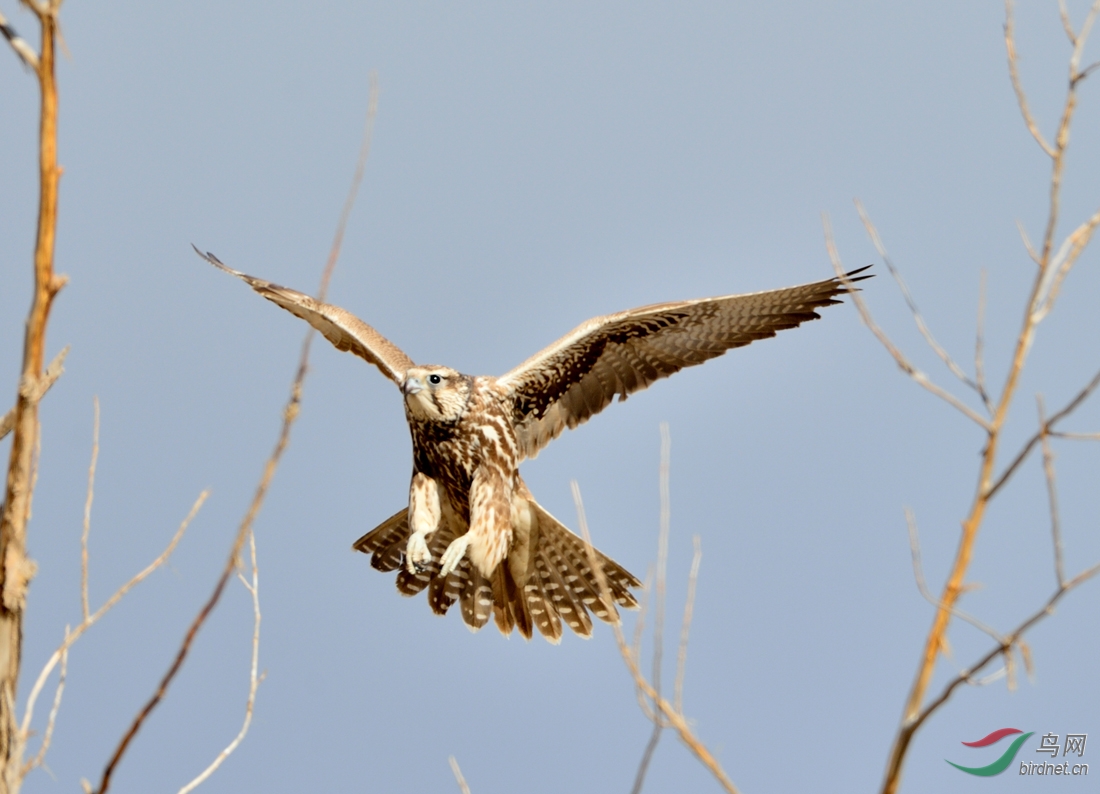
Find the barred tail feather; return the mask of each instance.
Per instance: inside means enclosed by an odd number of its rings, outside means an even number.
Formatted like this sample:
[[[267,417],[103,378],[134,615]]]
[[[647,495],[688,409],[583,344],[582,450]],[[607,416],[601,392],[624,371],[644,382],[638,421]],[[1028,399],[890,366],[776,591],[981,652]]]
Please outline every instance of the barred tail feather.
[[[397,571],[396,586],[403,596],[413,596],[426,589],[429,606],[435,614],[443,615],[456,603],[460,603],[463,622],[474,632],[485,626],[491,615],[500,631],[507,636],[515,629],[528,640],[536,630],[552,644],[560,643],[564,623],[581,637],[590,637],[593,626],[589,611],[605,622],[618,623],[619,617],[616,607],[637,608],[637,602],[630,589],[642,586],[638,579],[612,560],[594,549],[614,603],[605,602],[598,577],[592,568],[585,543],[531,498],[528,491],[525,495],[535,518],[524,545],[516,545],[513,557],[501,564],[488,579],[466,557],[446,578],[440,577],[440,558],[450,543],[467,528],[452,526],[457,517],[452,514],[426,539],[433,560],[425,570],[413,573],[405,567],[405,553],[410,532],[406,507],[354,542],[353,549],[372,555],[371,566],[381,571]]]
[[[606,622],[617,624],[619,617],[614,605],[605,604],[598,577],[591,567],[585,542],[534,501],[529,500],[537,513],[539,524],[539,551],[545,552],[543,557],[552,575],[550,581],[566,587],[571,597],[570,601],[581,605],[581,612],[585,614],[584,606],[590,607],[597,617]],[[593,549],[614,603],[629,609],[637,608],[638,602],[629,589],[640,587],[641,582],[618,564],[597,550]],[[566,622],[575,630],[567,616]],[[586,613],[581,624],[588,619]],[[539,571],[545,582],[545,574]]]
[[[358,539],[351,548],[372,555],[371,565],[376,569],[385,572],[395,570],[403,565],[405,548],[410,532],[408,525],[408,507],[399,511],[372,530]]]

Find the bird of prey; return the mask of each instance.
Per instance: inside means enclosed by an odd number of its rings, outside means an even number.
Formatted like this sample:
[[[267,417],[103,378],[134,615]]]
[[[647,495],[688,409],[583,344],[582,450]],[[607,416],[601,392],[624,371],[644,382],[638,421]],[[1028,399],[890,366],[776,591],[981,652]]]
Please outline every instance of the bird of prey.
[[[340,350],[352,352],[374,365],[400,388],[413,445],[413,467],[408,504],[353,544],[353,549],[372,554],[371,565],[380,571],[397,571],[397,589],[408,597],[427,589],[430,608],[441,615],[458,601],[465,624],[477,631],[492,617],[505,636],[515,628],[528,639],[536,628],[550,643],[560,642],[563,621],[578,635],[589,637],[592,627],[589,610],[605,622],[618,622],[616,605],[632,609],[638,605],[629,589],[641,586],[639,580],[601,552],[594,552],[605,582],[592,568],[586,544],[538,504],[517,471],[520,462],[535,455],[566,428],[575,428],[606,407],[617,395],[620,400],[661,378],[820,316],[814,310],[835,303],[866,267],[835,278],[785,289],[651,305],[590,319],[501,377],[467,375],[442,365],[418,365],[378,331],[342,308],[320,302],[305,294],[241,273],[195,248],[206,261],[246,282],[260,295],[310,323]]]

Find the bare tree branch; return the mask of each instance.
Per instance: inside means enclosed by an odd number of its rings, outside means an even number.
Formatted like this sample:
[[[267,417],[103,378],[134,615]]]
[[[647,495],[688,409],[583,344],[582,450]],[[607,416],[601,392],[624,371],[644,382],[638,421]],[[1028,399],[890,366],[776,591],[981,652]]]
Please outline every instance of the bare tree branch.
[[[452,771],[460,790],[461,794],[470,794],[470,789],[462,773],[456,758],[453,755],[449,757],[449,761]]]
[[[250,683],[243,724],[236,736],[201,773],[179,790],[178,794],[187,794],[207,780],[235,750],[245,738],[251,724],[258,687],[262,679],[258,672],[258,660],[261,618],[259,598],[258,571],[255,537],[254,532],[249,531],[250,561],[250,582],[239,569],[236,575],[250,594],[253,606],[254,622],[251,650]]]
[[[54,358],[44,372],[36,387],[33,398],[35,402],[40,401],[64,371],[63,364],[71,346],[66,346]],[[0,420],[0,440],[10,433],[14,426],[15,418],[15,409],[11,408]]]
[[[289,442],[291,429],[300,412],[302,389],[308,370],[309,354],[314,333],[311,327],[304,340],[289,399],[283,413],[283,422],[277,442],[265,465],[261,479],[249,508],[239,527],[227,561],[211,595],[191,624],[172,664],[153,695],[137,715],[128,731],[124,735],[104,770],[97,794],[105,794],[109,787],[112,774],[131,742],[151,712],[163,699],[171,682],[181,667],[199,630],[218,602],[229,578],[238,565],[241,550],[245,540],[251,534],[253,526],[265,499],[275,472]],[[378,91],[377,79],[372,72],[371,90],[363,139],[349,193],[340,217],[318,291],[318,300],[323,300],[338,259],[343,237],[353,204],[361,184],[369,149],[377,107]]]
[[[40,747],[34,758],[26,765],[24,774],[31,769],[42,765],[51,743],[57,716],[59,712],[67,676],[68,649],[64,649],[61,656],[59,676],[53,703],[47,719],[47,724]],[[70,632],[70,627],[66,625],[66,640]]]
[[[870,313],[858,290],[853,287],[848,294],[852,299],[864,323],[891,355],[899,367],[919,385],[954,407],[988,432],[991,428],[989,421],[976,412],[952,394],[931,381],[926,374],[913,365],[877,324]],[[822,215],[827,249],[838,279],[848,287],[852,284],[845,274],[833,237],[831,224],[826,213]]]
[[[1044,471],[1048,493],[1051,522],[1052,539],[1054,552],[1055,570],[1058,586],[1063,587],[1065,583],[1063,559],[1063,547],[1061,533],[1053,452],[1050,444],[1042,397],[1038,395],[1037,400]]]
[[[883,794],[895,794],[899,786],[902,767],[912,735],[926,717],[946,699],[958,684],[971,678],[961,678],[930,704],[923,703],[957,601],[963,591],[976,539],[990,501],[1035,446],[1045,438],[1056,419],[1052,417],[1025,446],[1000,477],[994,477],[1001,435],[1040,321],[1050,309],[1063,279],[1090,239],[1100,219],[1100,212],[1077,228],[1054,255],[1055,235],[1060,211],[1061,189],[1070,127],[1077,101],[1076,89],[1083,76],[1078,70],[1081,52],[1100,7],[1100,0],[1095,0],[1080,33],[1073,40],[1069,86],[1053,145],[1044,141],[1029,110],[1025,94],[1018,75],[1011,0],[1006,0],[1005,38],[1010,76],[1026,126],[1052,161],[1047,222],[1037,260],[1038,267],[1005,382],[987,427],[988,437],[982,452],[977,491],[963,524],[958,547],[932,626],[928,632],[917,675],[908,696],[901,723],[890,753],[882,790]],[[982,664],[1002,654],[1011,685],[1014,679],[1013,643],[1028,623],[1017,634],[1006,637]],[[1061,415],[1075,408],[1095,387],[1094,383],[1087,386]],[[1066,591],[1060,589],[1048,607]]]
[[[981,658],[968,670],[963,672],[946,685],[942,692],[911,720],[903,729],[907,742],[924,721],[949,699],[951,695],[960,685],[974,683],[973,676],[999,656],[1008,655],[1025,633],[1037,623],[1053,613],[1053,608],[1063,596],[1100,572],[1100,564],[1086,570],[1067,582],[1055,592],[1041,608],[1021,623],[994,648]]]
[[[1011,0],[1006,0],[1006,20],[1004,31],[1010,78],[1017,98],[1017,102],[1024,119],[1025,124],[1033,137],[1046,154],[1052,158],[1056,157],[1056,152],[1045,139],[1040,131],[1036,122],[1031,113],[1018,71],[1018,55],[1016,49],[1014,35],[1014,22],[1012,11]]]
[[[26,536],[34,487],[35,451],[40,435],[39,408],[48,322],[54,299],[66,282],[66,278],[54,272],[54,263],[60,172],[57,157],[58,98],[55,65],[57,26],[56,6],[44,9],[34,3],[30,5],[40,24],[41,41],[36,70],[40,94],[39,133],[39,196],[33,264],[34,279],[31,306],[26,320],[19,384],[12,422],[12,438],[6,474],[3,502],[0,512],[0,794],[13,794],[19,790],[23,771],[21,739],[15,705],[21,663],[24,613],[27,589],[36,569],[26,552]],[[20,55],[26,58],[28,47]]]
[[[1075,46],[1076,42],[1076,34],[1074,30],[1065,4],[1065,0],[1059,0],[1059,13],[1063,28],[1071,46]]]
[[[1003,636],[994,629],[978,619],[954,606],[947,606],[933,596],[927,586],[923,573],[922,558],[918,528],[913,511],[907,508],[905,512],[909,536],[911,554],[915,580],[920,594],[934,607],[947,609],[953,614],[989,636],[997,642],[1003,642]]]
[[[57,664],[65,659],[68,651],[87,629],[93,625],[115,606],[130,590],[150,575],[168,560],[182,538],[186,530],[209,495],[209,491],[203,491],[199,496],[177,529],[166,548],[145,568],[125,583],[98,609],[71,631],[67,629],[63,643],[53,653],[40,672],[28,696],[19,732],[20,740],[24,748],[30,734],[30,724],[32,720],[36,701],[50,674]],[[41,759],[36,756],[37,762],[32,765],[40,765]],[[39,757],[44,754],[40,750]],[[29,771],[30,767],[23,771]]]
[[[984,330],[987,274],[984,268],[980,274],[979,299],[977,314],[975,350],[975,380],[979,395],[988,412],[992,414],[994,409],[987,390],[984,366]]]
[[[858,213],[873,244],[898,286],[921,335],[929,346],[954,375],[965,385],[982,395],[982,390],[978,384],[967,375],[933,336],[913,298],[911,293],[900,272],[894,265],[875,226],[867,214],[861,202],[857,199],[855,203]],[[989,408],[988,400],[984,400]]]
[[[659,699],[661,690],[662,674],[663,638],[667,581],[668,544],[670,531],[670,459],[671,443],[668,424],[663,421],[660,426],[661,440],[661,451],[659,475],[660,505],[660,521],[655,583],[656,591],[654,602],[654,642],[652,668],[653,687]],[[640,794],[648,768],[666,724],[658,711],[654,710],[652,718],[653,728],[637,770],[632,788],[632,794]]]
[[[679,646],[677,672],[675,683],[675,707],[677,711],[683,712],[683,688],[685,677],[687,652],[698,578],[702,555],[701,546],[701,539],[699,535],[693,535],[693,542],[694,552],[689,574],[687,595],[686,599]]]
[[[1054,433],[1053,429],[1056,424],[1077,409],[1093,392],[1100,384],[1100,372],[1099,370],[1084,388],[1061,410],[1052,416],[1046,422],[1022,447],[1014,459],[986,491],[986,498],[991,498],[1001,489],[1040,441],[1044,433],[1053,437],[1067,438],[1076,437],[1071,434]],[[1076,436],[1084,439],[1088,436]]]
[[[681,740],[729,794],[738,794],[738,790],[731,781],[718,761],[692,731],[685,716],[667,700],[658,696],[653,686],[647,681],[627,643],[620,623],[615,622],[612,626],[621,655],[636,685],[652,702],[656,710],[667,719],[670,727],[676,730]],[[586,546],[589,562],[598,579],[604,600],[611,602],[611,591],[592,545],[580,492],[579,485],[573,480],[571,487],[578,514],[578,521]]]
[[[88,475],[88,483],[81,540],[81,583],[82,621],[87,622],[89,618],[88,564],[88,542],[90,530],[91,512],[94,496],[94,486],[97,460],[99,451],[100,411],[98,397],[93,397],[94,412],[93,429],[93,446]]]

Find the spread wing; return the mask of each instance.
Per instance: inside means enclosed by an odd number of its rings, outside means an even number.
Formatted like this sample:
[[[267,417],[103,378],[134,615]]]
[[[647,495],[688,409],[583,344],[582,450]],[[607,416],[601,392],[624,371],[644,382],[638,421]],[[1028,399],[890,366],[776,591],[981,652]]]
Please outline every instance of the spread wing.
[[[303,293],[256,278],[229,268],[209,252],[204,254],[195,247],[196,253],[214,266],[243,280],[262,296],[308,322],[339,350],[349,351],[375,365],[389,378],[400,386],[407,370],[415,364],[406,354],[372,327],[345,310],[338,307],[320,302]]]
[[[663,377],[718,356],[732,348],[743,346],[820,317],[814,309],[840,302],[833,297],[850,291],[838,278],[771,291],[652,305],[591,319],[500,378],[498,382],[507,389],[513,401],[513,419],[522,455],[531,457],[566,428],[576,427],[606,407],[617,394],[621,400]],[[856,276],[867,267],[847,273],[849,281],[859,281],[872,276]]]

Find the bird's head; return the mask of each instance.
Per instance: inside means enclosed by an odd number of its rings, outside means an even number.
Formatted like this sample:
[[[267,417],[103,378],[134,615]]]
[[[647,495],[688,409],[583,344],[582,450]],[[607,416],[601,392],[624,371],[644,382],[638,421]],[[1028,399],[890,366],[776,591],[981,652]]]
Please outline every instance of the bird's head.
[[[419,418],[437,422],[452,422],[462,417],[465,412],[471,389],[471,382],[469,378],[448,367],[431,365],[414,367],[408,369],[401,387],[408,410]]]

